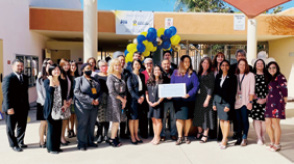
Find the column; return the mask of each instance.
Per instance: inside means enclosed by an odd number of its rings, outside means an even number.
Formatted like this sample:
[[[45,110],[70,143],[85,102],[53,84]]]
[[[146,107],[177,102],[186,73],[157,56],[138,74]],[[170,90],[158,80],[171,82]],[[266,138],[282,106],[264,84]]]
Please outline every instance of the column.
[[[247,58],[248,64],[252,65],[251,64],[252,60],[256,58],[257,54],[257,40],[256,36],[257,26],[257,21],[254,19],[248,19],[247,30]]]
[[[98,24],[97,19],[98,21],[97,4],[97,0],[84,0],[83,22],[83,61],[86,62],[88,58],[93,57],[96,59],[97,58],[98,44]]]

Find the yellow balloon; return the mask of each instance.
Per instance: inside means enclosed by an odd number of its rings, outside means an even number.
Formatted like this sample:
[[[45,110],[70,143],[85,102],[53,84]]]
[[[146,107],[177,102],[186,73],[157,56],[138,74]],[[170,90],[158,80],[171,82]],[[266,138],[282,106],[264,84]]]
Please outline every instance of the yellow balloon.
[[[153,50],[153,46],[154,47],[152,42],[147,42],[146,46],[146,50],[149,51]]]
[[[128,52],[133,53],[137,51],[137,47],[136,49],[137,45],[133,43],[130,44],[128,44],[127,48]]]
[[[151,52],[155,52],[157,49],[157,47],[155,46],[153,46],[153,50],[152,48]]]
[[[165,29],[163,28],[159,28],[157,31],[157,36],[160,37],[164,34]]]
[[[128,53],[125,59],[126,63],[134,61],[133,60],[133,53]]]
[[[172,37],[171,37],[170,41],[171,39],[171,44],[174,45],[178,45],[180,43],[181,39],[179,35],[175,35]]]
[[[145,57],[148,57],[150,55],[150,51],[145,50],[143,53],[144,58]]]
[[[147,32],[142,32],[141,35],[144,35],[146,37],[147,36]]]

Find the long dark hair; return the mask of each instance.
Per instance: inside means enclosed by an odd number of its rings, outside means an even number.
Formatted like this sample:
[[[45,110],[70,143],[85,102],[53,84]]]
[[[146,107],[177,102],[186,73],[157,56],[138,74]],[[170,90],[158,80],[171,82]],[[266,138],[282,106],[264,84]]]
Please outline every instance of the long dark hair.
[[[220,57],[220,55],[224,57],[224,61],[225,60],[225,56],[223,52],[218,52],[214,57],[212,63],[212,68],[214,72],[215,70],[219,71],[217,65],[218,67],[217,63],[217,59],[219,55]]]
[[[161,68],[159,65],[155,65],[152,70],[151,73],[151,74],[148,80],[147,81],[147,86],[151,86],[156,85],[155,77],[154,72],[154,70],[157,66],[160,70],[161,74],[159,77],[159,80],[157,84],[162,84],[163,82],[163,78]]]
[[[260,61],[263,63],[264,69],[263,67],[263,72],[265,79],[266,84],[270,83],[269,82],[269,75],[270,75],[268,71],[265,63],[263,59],[259,59],[255,61],[253,69],[253,73],[256,74],[257,70],[256,69],[257,62]]]
[[[49,58],[45,58],[47,59],[44,59],[42,66],[42,68],[41,75],[38,79],[39,84],[41,84],[41,81],[43,81],[47,79],[48,74],[46,69],[48,64],[48,61],[52,60]]]
[[[269,74],[270,78],[270,81],[274,81],[276,77],[280,74],[281,74],[279,64],[278,66],[277,62],[273,61],[269,63],[268,63],[267,67],[267,71],[271,65],[274,64],[276,66],[277,72],[276,71],[275,75],[271,76],[273,75]]]
[[[229,67],[228,74],[232,71],[230,71],[231,66],[230,68],[230,62],[228,60],[224,59],[220,64],[220,67],[221,67],[221,66],[223,63],[227,63]],[[223,73],[224,72],[220,69],[222,68],[220,68],[219,71],[219,75],[222,75]]]
[[[240,74],[240,71],[238,67],[241,61],[245,62],[245,69],[244,74],[248,74],[250,72],[250,68],[246,59],[240,59],[238,62],[237,67],[236,74]]]
[[[134,63],[137,62],[140,64],[140,70],[142,68],[142,64],[140,60],[136,59],[134,61],[133,59],[132,66],[132,70],[134,70]]]
[[[190,76],[193,72],[193,69],[191,57],[188,55],[183,55],[180,59],[180,63],[178,69],[178,74],[179,76],[183,76],[187,73],[189,73]],[[188,72],[184,72],[184,70],[183,65],[185,57],[186,58],[188,58],[190,62],[190,65],[187,71]]]
[[[61,74],[62,76],[61,77],[66,79],[66,77],[71,77],[70,69],[70,65],[69,68],[69,69],[66,73],[63,69],[63,66],[68,63],[69,64],[70,64],[69,60],[67,60],[63,58],[62,58],[59,63],[60,68],[61,70]]]
[[[52,64],[51,66],[50,64],[48,71],[48,75],[53,76],[52,73],[53,70],[57,67],[61,70],[59,66],[56,64]]]
[[[198,76],[201,76],[202,72],[203,74],[203,70],[202,63],[206,60],[207,60],[209,64],[209,69],[208,67],[207,73],[210,73],[212,70],[212,62],[210,58],[208,57],[204,57],[201,61],[199,67]]]
[[[78,65],[77,62],[75,60],[72,60],[70,61],[70,65],[74,63],[76,67],[76,71],[74,72],[71,71],[71,68],[70,68],[70,74],[71,74],[71,76],[73,76],[73,77],[78,77],[80,76],[78,71]],[[70,67],[71,67],[71,66]]]

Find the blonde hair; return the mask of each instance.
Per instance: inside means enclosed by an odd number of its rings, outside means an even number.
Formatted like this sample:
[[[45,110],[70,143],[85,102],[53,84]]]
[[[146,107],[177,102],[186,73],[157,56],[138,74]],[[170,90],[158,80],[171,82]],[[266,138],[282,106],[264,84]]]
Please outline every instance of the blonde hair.
[[[108,69],[108,75],[113,74],[114,74],[114,67],[116,64],[120,64],[121,66],[121,62],[116,58],[117,59],[113,59],[110,61],[110,65]],[[122,67],[120,67],[120,69],[119,73],[122,73]]]

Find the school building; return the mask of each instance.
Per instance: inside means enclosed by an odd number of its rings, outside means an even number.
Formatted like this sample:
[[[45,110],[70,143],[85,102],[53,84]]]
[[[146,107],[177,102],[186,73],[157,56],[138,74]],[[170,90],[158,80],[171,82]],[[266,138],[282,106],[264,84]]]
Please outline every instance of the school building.
[[[45,57],[50,57],[56,62],[59,58],[64,58],[83,62],[85,57],[83,47],[83,13],[82,6],[79,0],[50,0],[50,4],[45,0],[4,0],[0,2],[0,63],[1,83],[4,76],[11,73],[11,62],[16,58],[22,58],[25,62],[25,72],[30,78],[30,84],[29,95],[30,102],[34,102],[37,97],[35,86],[35,80],[39,71],[41,70],[42,62]],[[153,24],[156,29],[165,27],[166,18],[172,18],[173,24],[178,30],[177,34],[181,35],[181,48],[175,57],[175,62],[182,54],[188,54],[192,56],[199,55],[206,55],[213,56],[212,52],[209,45],[220,44],[225,45],[225,54],[227,58],[235,59],[235,51],[239,48],[246,48],[247,34],[247,20],[246,17],[244,29],[234,29],[236,15],[242,15],[239,13],[199,13],[165,12],[153,12],[154,16]],[[289,90],[289,97],[294,97],[294,32],[293,28],[294,18],[294,7],[277,14],[261,14],[255,18],[257,23],[256,32],[256,37],[258,45],[268,52],[268,57],[274,58],[279,64],[282,72],[288,80]],[[111,55],[114,51],[124,51],[126,47],[138,35],[121,35],[116,33],[116,18],[115,11],[98,11],[97,16],[98,28],[96,41],[98,42],[97,59],[104,58]],[[2,103],[2,91],[0,88],[0,100]],[[197,51],[190,46],[196,45]],[[251,56],[256,56],[256,54],[247,54]]]

